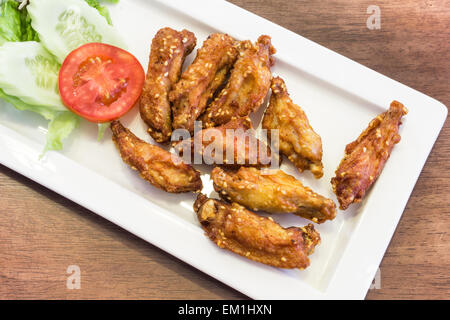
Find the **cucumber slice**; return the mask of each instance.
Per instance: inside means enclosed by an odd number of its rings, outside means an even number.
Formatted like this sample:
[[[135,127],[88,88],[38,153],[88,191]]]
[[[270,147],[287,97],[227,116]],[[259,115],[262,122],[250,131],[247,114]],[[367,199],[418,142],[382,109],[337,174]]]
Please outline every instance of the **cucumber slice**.
[[[17,97],[26,103],[33,105],[46,106],[55,110],[67,111],[60,98],[58,88],[58,75],[60,66],[56,59],[39,43],[32,40],[27,42],[7,42],[0,47],[0,86],[6,94]]]
[[[41,41],[48,50],[55,55],[61,64],[67,55],[75,49],[86,43],[95,42],[100,42],[124,48],[124,42],[115,29],[107,23],[103,16],[95,9],[82,0],[32,0],[27,9],[32,19],[32,26],[38,33]]]

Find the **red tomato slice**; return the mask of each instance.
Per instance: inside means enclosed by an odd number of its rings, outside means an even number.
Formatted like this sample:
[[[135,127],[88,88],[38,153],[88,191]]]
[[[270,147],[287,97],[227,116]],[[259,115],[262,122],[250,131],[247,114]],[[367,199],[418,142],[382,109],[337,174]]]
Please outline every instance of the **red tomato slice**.
[[[135,105],[141,93],[145,79],[145,72],[138,60],[130,53],[122,49],[102,43],[88,43],[71,52],[64,61],[59,73],[59,90],[63,103],[76,114],[90,121],[99,123],[112,121],[121,117]]]

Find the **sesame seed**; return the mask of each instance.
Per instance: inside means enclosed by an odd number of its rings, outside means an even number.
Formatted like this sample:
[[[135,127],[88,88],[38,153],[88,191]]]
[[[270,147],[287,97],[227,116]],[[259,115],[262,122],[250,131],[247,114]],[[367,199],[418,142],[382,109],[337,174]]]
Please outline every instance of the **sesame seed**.
[[[376,132],[376,137],[380,138],[381,137],[381,133],[380,129],[377,129]]]

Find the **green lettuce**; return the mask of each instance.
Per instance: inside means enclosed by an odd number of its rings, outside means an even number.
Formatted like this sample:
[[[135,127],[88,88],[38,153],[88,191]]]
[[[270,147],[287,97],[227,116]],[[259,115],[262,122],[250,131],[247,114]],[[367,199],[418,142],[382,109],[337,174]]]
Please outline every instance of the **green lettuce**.
[[[62,150],[62,141],[69,136],[72,131],[78,126],[79,122],[79,117],[72,113],[72,112],[67,111],[55,113],[53,118],[50,122],[48,128],[48,132],[46,138],[47,139],[43,154],[50,150]]]
[[[21,41],[39,41],[38,35],[35,31],[31,26],[31,19],[27,12],[26,7],[18,11],[19,3],[13,0],[0,0],[0,45],[8,41],[16,42]]]
[[[68,137],[73,130],[78,126],[80,120],[78,116],[69,111],[55,111],[54,109],[43,106],[32,105],[24,102],[20,99],[16,97],[8,95],[0,88],[0,98],[14,106],[17,109],[23,111],[30,111],[38,114],[51,122],[49,122],[48,131],[46,137],[46,144],[42,155],[51,150],[62,150],[63,140]]]
[[[22,14],[17,10],[19,3],[11,0],[7,1],[0,1],[0,44],[1,46],[4,42],[13,41],[22,41]]]
[[[104,135],[106,130],[109,128],[111,123],[109,122],[105,122],[107,123],[99,123],[98,126],[98,132],[97,141],[99,141],[103,140]]]
[[[31,18],[25,6],[20,12],[21,16],[20,15],[21,21],[22,37],[22,41],[35,41],[39,42],[39,37],[36,31],[32,28],[31,23]]]
[[[20,99],[14,96],[9,95],[5,93],[1,88],[0,91],[0,98],[14,106],[17,109],[23,111],[31,111],[41,115],[43,117],[47,120],[51,120],[54,118],[55,112],[53,109],[43,106],[32,105],[24,102]]]

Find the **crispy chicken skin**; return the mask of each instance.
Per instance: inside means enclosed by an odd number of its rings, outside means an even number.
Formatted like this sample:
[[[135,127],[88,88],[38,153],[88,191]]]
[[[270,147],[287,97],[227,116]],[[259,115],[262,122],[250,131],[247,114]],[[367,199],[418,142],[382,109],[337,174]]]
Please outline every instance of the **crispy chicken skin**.
[[[262,127],[267,130],[270,137],[270,130],[275,129],[279,129],[279,149],[282,154],[286,155],[291,162],[296,166],[299,171],[310,170],[317,179],[323,177],[322,150],[322,143],[321,138],[312,128],[304,111],[298,105],[294,104],[290,97],[284,82],[280,77],[276,77],[272,81],[271,87],[272,91],[269,106],[266,111],[262,123]]]
[[[315,246],[320,243],[320,236],[312,224],[300,228],[294,227],[284,228],[270,218],[261,217],[236,203],[230,204],[223,201],[208,198],[200,193],[194,205],[194,210],[207,236],[221,248],[226,249],[252,260],[279,268],[293,269],[294,268],[303,269],[309,266],[310,262],[308,256],[313,253]]]
[[[242,167],[237,170],[229,170],[215,167],[210,175],[214,183],[214,190],[219,193],[221,198],[230,202],[236,202],[254,211],[265,211],[271,213],[292,213],[317,223],[322,223],[328,220],[334,219],[336,215],[336,206],[333,201],[322,196],[316,193],[309,188],[305,186],[298,180],[280,170],[271,170],[267,172],[255,168],[247,167]]]
[[[344,210],[348,208],[350,204],[361,201],[367,191],[381,173],[386,162],[395,144],[399,142],[401,138],[398,132],[402,117],[407,114],[408,110],[400,102],[394,101],[390,104],[390,109],[373,119],[363,133],[353,142],[347,145],[345,151],[345,156],[336,171],[336,176],[331,179],[333,190],[337,196],[341,209]]]
[[[148,132],[156,142],[163,143],[170,140],[172,131],[172,113],[168,95],[173,85],[179,81],[182,68],[186,56],[190,54],[196,45],[196,38],[194,34],[186,30],[179,32],[170,28],[163,28],[158,31],[152,42],[146,79],[140,101],[140,111],[141,117],[149,127]]]
[[[210,164],[223,165],[231,167],[237,167],[241,165],[254,166],[258,167],[271,165],[271,161],[275,161],[279,162],[279,158],[276,154],[272,154],[270,147],[262,141],[258,139],[252,131],[246,131],[253,129],[250,119],[247,117],[235,119],[221,126],[212,128],[204,129],[196,133],[193,138],[182,141],[174,147],[180,154],[184,154],[184,150],[189,150],[193,156],[200,155],[206,164]]]
[[[224,88],[210,105],[205,113],[201,118],[204,128],[212,127],[224,124],[236,117],[244,117],[257,110],[262,104],[269,90],[272,76],[270,68],[275,63],[272,56],[276,51],[271,43],[271,37],[264,35],[259,37],[258,41],[254,45],[249,41],[242,41],[239,46],[239,56],[231,72],[230,78]]]
[[[174,162],[175,155],[157,146],[149,144],[136,137],[131,131],[126,128],[118,121],[114,121],[110,124],[113,135],[113,140],[117,147],[123,160],[133,169],[138,171],[141,177],[149,182],[154,186],[170,193],[179,193],[192,191],[197,192],[202,190],[202,182],[200,178],[200,173],[191,166],[180,161]]]
[[[236,46],[236,41],[231,37],[225,34],[211,34],[198,51],[197,55],[194,61],[182,75],[180,80],[169,94],[169,99],[173,104],[172,108],[173,112],[173,129],[188,129],[192,135],[194,128],[194,121],[197,120],[206,107],[207,103],[211,100],[218,89],[225,81],[230,71],[236,60],[238,53]]]

